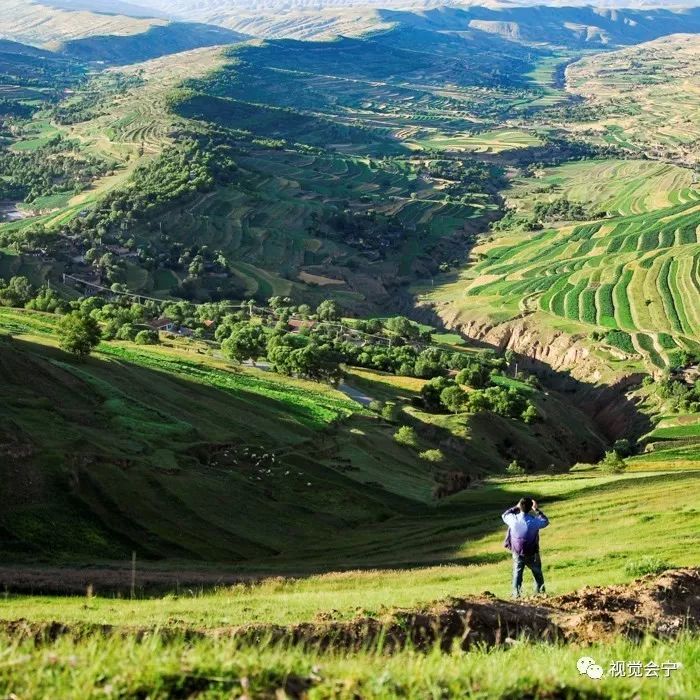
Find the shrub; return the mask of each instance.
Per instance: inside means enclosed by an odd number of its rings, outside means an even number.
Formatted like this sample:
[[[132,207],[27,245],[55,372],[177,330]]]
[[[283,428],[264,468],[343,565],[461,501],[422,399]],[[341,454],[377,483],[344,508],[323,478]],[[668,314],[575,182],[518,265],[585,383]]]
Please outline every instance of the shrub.
[[[151,345],[159,343],[159,339],[157,331],[149,330],[142,330],[137,333],[134,339],[134,343],[142,345]]]
[[[431,449],[423,451],[419,455],[419,457],[424,460],[433,463],[439,463],[444,460],[444,456],[443,452],[439,449]]]
[[[386,420],[390,422],[396,421],[400,412],[399,407],[394,403],[388,401],[381,410],[381,416]]]
[[[653,556],[648,556],[638,559],[629,561],[625,564],[624,569],[625,573],[636,578],[649,574],[658,574],[670,568],[671,564],[664,560]]]
[[[522,476],[526,473],[524,468],[516,461],[518,460],[514,460],[506,467],[506,473],[512,476]]]
[[[521,416],[524,423],[529,424],[527,425],[534,423],[539,417],[539,413],[536,407],[530,402],[526,409],[523,411]]]
[[[381,413],[384,407],[384,403],[378,400],[372,400],[369,404],[368,408],[372,411],[377,413]]]
[[[394,440],[399,444],[404,446],[417,448],[418,444],[418,439],[415,430],[409,426],[401,426],[394,435]]]
[[[614,451],[608,451],[599,466],[604,473],[615,474],[623,473],[627,467],[626,463],[618,453]]]

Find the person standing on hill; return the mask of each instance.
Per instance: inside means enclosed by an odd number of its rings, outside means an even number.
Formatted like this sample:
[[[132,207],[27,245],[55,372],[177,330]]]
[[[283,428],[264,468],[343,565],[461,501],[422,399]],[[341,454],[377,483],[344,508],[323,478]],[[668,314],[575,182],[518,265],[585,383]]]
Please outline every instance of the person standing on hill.
[[[503,513],[502,520],[509,528],[503,545],[512,552],[513,560],[513,573],[512,577],[513,597],[520,597],[524,570],[526,566],[530,569],[535,580],[535,593],[544,593],[545,587],[539,548],[539,531],[549,525],[549,520],[539,508],[537,502],[529,497],[522,497],[515,507],[509,509]]]

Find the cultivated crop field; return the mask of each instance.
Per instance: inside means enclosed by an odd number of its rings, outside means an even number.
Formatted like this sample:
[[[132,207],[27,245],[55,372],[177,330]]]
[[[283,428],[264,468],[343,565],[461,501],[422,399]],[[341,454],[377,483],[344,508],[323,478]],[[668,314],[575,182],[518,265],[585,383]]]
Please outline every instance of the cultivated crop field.
[[[520,211],[531,212],[537,203],[552,201],[563,196],[572,201],[579,202],[614,215],[626,215],[639,214],[666,207],[700,200],[700,187],[694,186],[693,170],[669,164],[643,160],[630,160],[600,159],[602,160],[573,162],[540,170],[532,177],[522,177],[512,181],[510,188],[505,192],[508,204],[515,207]]]
[[[697,164],[699,156],[697,148],[700,131],[700,75],[697,64],[697,54],[700,41],[697,36],[688,34],[667,37],[609,54],[586,57],[567,68],[567,82],[571,91],[588,99],[590,112],[585,120],[572,127],[579,133],[641,153],[669,157],[689,165]]]
[[[517,227],[492,236],[474,250],[474,262],[458,281],[449,281],[424,295],[444,307],[444,312],[503,320],[534,312],[546,323],[575,322],[567,331],[574,333],[596,328],[605,336],[604,344],[623,357],[641,360],[650,367],[660,369],[675,363],[678,351],[696,351],[700,337],[700,191],[693,185],[692,172],[675,166],[637,161],[605,161],[589,161],[541,170],[533,177],[516,179],[508,193],[510,206],[520,213],[530,216],[537,203],[564,199],[584,205],[592,212],[608,212],[587,223],[546,222],[542,231],[527,232]]]
[[[423,147],[439,150],[471,151],[477,153],[499,153],[505,151],[539,145],[543,142],[534,133],[518,129],[495,129],[490,131],[454,135],[444,134],[431,135],[418,139],[417,143]]]

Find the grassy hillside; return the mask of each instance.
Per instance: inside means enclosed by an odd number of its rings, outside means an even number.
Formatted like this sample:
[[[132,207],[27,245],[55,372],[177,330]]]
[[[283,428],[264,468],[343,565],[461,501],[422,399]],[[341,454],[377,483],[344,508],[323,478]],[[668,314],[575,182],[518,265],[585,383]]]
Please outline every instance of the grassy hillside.
[[[613,638],[583,648],[605,666],[606,678],[595,685],[575,670],[583,647],[520,640],[504,649],[485,648],[451,652],[407,650],[392,654],[379,646],[352,652],[303,646],[304,635],[325,625],[363,619],[386,620],[392,610],[445,609],[445,602],[490,591],[477,600],[496,605],[494,594],[505,597],[509,592],[510,556],[502,547],[502,526],[498,515],[525,491],[538,496],[552,523],[541,535],[548,591],[555,595],[587,586],[627,581],[640,573],[671,565],[696,564],[694,534],[700,523],[694,499],[699,473],[638,474],[622,477],[578,476],[492,483],[455,498],[428,519],[386,522],[383,526],[391,541],[383,551],[379,546],[376,527],[357,540],[352,561],[364,551],[363,562],[379,565],[388,556],[451,556],[453,564],[436,567],[345,572],[226,586],[213,593],[184,593],[159,598],[124,600],[101,596],[79,597],[11,596],[0,603],[0,618],[8,622],[9,656],[23,661],[4,665],[0,683],[41,692],[71,691],[79,667],[82,688],[95,686],[103,694],[148,688],[153,697],[166,697],[195,683],[210,697],[221,697],[242,684],[262,691],[278,687],[295,688],[298,677],[309,679],[309,688],[319,696],[350,697],[360,691],[366,697],[422,697],[440,687],[467,698],[502,692],[508,697],[566,692],[569,698],[585,697],[594,686],[599,697],[622,699],[631,696],[652,699],[673,689],[675,697],[693,698],[698,638],[629,640]],[[610,678],[607,665],[616,659],[677,660],[685,665],[668,679]],[[272,622],[298,631],[299,643],[279,646],[257,639],[254,653],[229,638],[235,629],[257,624],[263,639]],[[18,638],[19,631],[56,629],[59,638],[29,645]],[[605,633],[595,626],[597,607],[583,613],[592,635]],[[162,631],[137,642],[134,630],[154,628]],[[325,551],[322,560],[340,566],[344,562]],[[585,589],[593,606],[602,599],[590,588]],[[103,636],[109,624],[125,635]],[[176,568],[171,574],[187,582],[187,573]],[[54,620],[61,620],[65,637],[51,624]],[[137,583],[149,574],[139,565]],[[128,582],[125,568],[113,575]],[[316,552],[311,549],[307,563],[313,565]],[[503,665],[514,665],[512,672],[503,674]],[[355,629],[361,643],[362,629],[357,621]],[[578,535],[584,519],[586,536]],[[189,633],[186,647],[179,639]],[[93,574],[83,572],[87,583]]]
[[[226,65],[216,49],[202,49],[103,73],[64,100],[54,111],[24,125],[12,148],[37,148],[42,139],[56,136],[79,141],[83,151],[116,164],[112,174],[95,182],[92,190],[69,198],[49,213],[4,227],[14,239],[39,225],[58,230],[103,196],[125,187],[143,188],[133,172],[169,147],[206,134],[230,148],[238,170],[225,183],[163,203],[155,214],[138,215],[130,236],[147,256],[170,257],[171,245],[163,233],[192,248],[203,245],[228,260],[228,273],[207,275],[185,291],[186,270],[172,265],[156,270],[131,262],[123,280],[130,289],[152,295],[191,294],[200,299],[218,295],[267,297],[279,293],[318,302],[330,293],[349,306],[381,305],[412,275],[420,275],[461,253],[474,230],[496,214],[492,182],[498,172],[460,156],[438,153],[475,134],[465,149],[478,150],[483,141],[488,149],[525,145],[528,141],[497,132],[478,135],[488,123],[476,114],[495,114],[502,99],[522,105],[541,98],[543,88],[529,75],[542,58],[545,77],[555,69],[550,57],[521,50],[498,39],[483,40],[494,50],[495,68],[482,59],[484,44],[471,37],[455,38],[427,32],[408,34],[393,32],[370,39],[308,44],[284,42],[242,47],[228,54]],[[92,273],[74,265],[33,270],[34,281],[65,271],[87,278]],[[467,50],[473,69],[467,73],[452,62]],[[125,229],[111,229],[110,238],[121,239]],[[174,87],[188,78],[186,91],[173,92]],[[65,252],[75,245],[63,239],[59,245]],[[13,261],[35,267],[36,260]],[[424,145],[436,152],[421,154]]]
[[[433,510],[436,490],[448,475],[467,474],[467,481],[500,472],[514,457],[533,470],[565,467],[577,459],[600,455],[604,444],[588,420],[566,405],[562,397],[531,391],[543,417],[532,435],[520,421],[482,414],[450,417],[412,408],[399,379],[366,372],[349,377],[353,386],[379,400],[396,403],[396,418],[386,421],[325,385],[284,378],[271,373],[231,367],[203,343],[170,340],[151,349],[127,343],[102,343],[96,356],[82,365],[55,348],[55,315],[5,309],[0,315],[1,380],[11,398],[3,404],[0,443],[4,457],[3,546],[8,556],[28,561],[41,556],[54,560],[119,559],[135,546],[143,557],[217,561],[252,560],[263,566],[270,557],[280,555],[289,565],[315,548],[315,530],[322,522],[339,555],[351,556],[351,534],[362,539],[372,524],[397,516],[425,517]],[[414,425],[419,444],[404,446],[393,438],[400,424]],[[440,458],[431,460],[422,452],[440,447]],[[31,386],[20,378],[33,376]]]

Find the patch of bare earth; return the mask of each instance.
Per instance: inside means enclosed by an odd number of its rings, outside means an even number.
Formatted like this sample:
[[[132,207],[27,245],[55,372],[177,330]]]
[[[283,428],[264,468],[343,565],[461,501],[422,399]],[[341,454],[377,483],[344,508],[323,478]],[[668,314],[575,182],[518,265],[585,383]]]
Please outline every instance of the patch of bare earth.
[[[658,576],[649,575],[630,584],[595,588],[586,587],[577,592],[549,599],[541,598],[525,601],[503,601],[487,593],[477,597],[444,599],[420,609],[396,609],[376,617],[364,616],[348,621],[327,620],[333,615],[320,616],[316,621],[287,626],[259,624],[211,629],[194,628],[179,623],[157,633],[170,636],[235,638],[244,643],[276,642],[302,644],[322,649],[351,649],[374,648],[380,643],[386,651],[409,645],[418,648],[431,648],[438,643],[445,651],[457,645],[465,650],[476,645],[498,646],[507,645],[518,639],[586,644],[623,636],[638,638],[649,634],[660,637],[675,636],[683,630],[700,629],[700,568],[671,569]],[[0,628],[14,636],[44,639],[67,634],[80,635],[94,633],[144,636],[154,633],[151,629],[82,624],[74,626],[53,622],[39,624],[24,620],[0,622]]]

